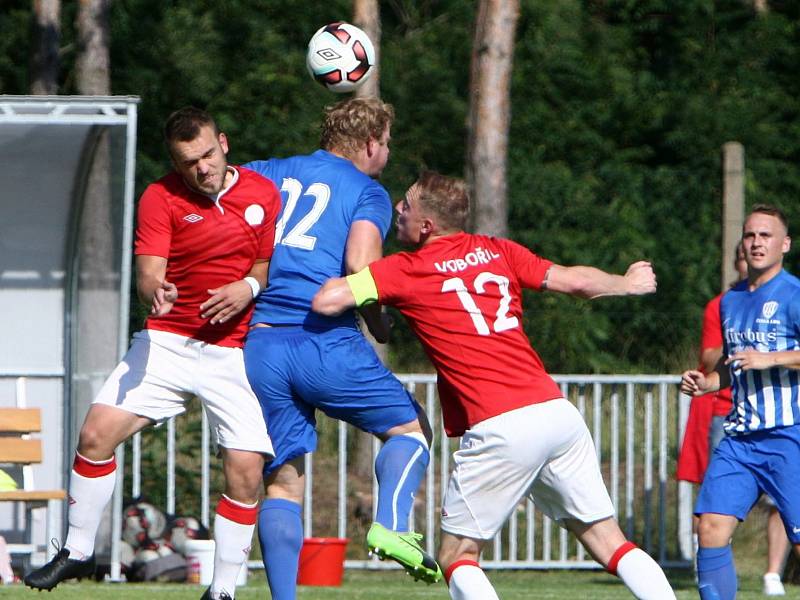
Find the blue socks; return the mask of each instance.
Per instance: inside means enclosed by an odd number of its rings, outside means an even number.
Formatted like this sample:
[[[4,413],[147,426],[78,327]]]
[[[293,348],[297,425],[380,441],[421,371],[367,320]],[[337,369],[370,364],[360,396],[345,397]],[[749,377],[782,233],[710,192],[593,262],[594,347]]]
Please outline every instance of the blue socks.
[[[735,600],[738,585],[737,576],[731,546],[727,545],[723,547],[699,547],[697,554],[698,588],[701,600]]]
[[[413,507],[414,497],[423,477],[430,458],[429,450],[422,434],[408,434],[390,437],[385,443],[376,457],[375,468],[379,489],[376,521],[389,530],[404,532],[409,531],[409,516]]]
[[[299,557],[303,541],[303,528],[300,505],[292,501],[281,499],[266,499],[261,504],[258,521],[259,541],[270,590],[273,600],[296,600],[296,585]]]

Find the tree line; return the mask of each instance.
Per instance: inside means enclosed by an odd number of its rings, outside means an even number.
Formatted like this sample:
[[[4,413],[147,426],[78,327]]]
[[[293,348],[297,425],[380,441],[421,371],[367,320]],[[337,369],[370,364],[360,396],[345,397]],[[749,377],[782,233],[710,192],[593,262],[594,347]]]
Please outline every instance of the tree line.
[[[520,0],[513,45],[506,189],[508,236],[562,264],[592,264],[618,273],[640,257],[653,261],[660,285],[655,297],[578,302],[547,294],[526,294],[526,331],[551,372],[660,372],[677,370],[695,359],[702,307],[719,289],[721,222],[721,145],[733,139],[744,144],[746,155],[746,201],[775,203],[785,209],[793,226],[800,227],[800,86],[796,73],[800,58],[800,3],[776,0],[563,0],[548,2]],[[228,0],[107,0],[111,94],[140,96],[136,191],[170,169],[160,134],[162,121],[173,109],[189,103],[209,109],[230,137],[232,163],[315,150],[322,108],[340,99],[311,81],[304,67],[305,46],[312,33],[324,23],[353,18],[351,0],[308,1]],[[380,3],[381,96],[397,108],[391,159],[382,182],[398,198],[423,167],[462,177],[468,156],[473,42],[485,3],[462,0],[389,0]],[[26,94],[33,88],[31,58],[39,51],[34,4],[26,0],[4,0],[0,20],[0,94]],[[79,93],[82,50],[89,43],[77,25],[81,3],[62,3],[59,16],[58,67],[52,83],[59,94]],[[391,361],[397,370],[425,369],[426,362],[409,331],[400,324],[391,347]],[[786,265],[798,266],[794,252]]]

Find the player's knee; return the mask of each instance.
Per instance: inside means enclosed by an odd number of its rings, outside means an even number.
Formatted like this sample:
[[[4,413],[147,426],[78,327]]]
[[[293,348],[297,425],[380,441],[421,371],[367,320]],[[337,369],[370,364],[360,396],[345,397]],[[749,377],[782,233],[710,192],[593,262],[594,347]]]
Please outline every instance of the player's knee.
[[[243,502],[249,503],[257,501],[263,484],[262,476],[264,461],[262,455],[252,452],[223,450],[224,471],[226,482],[226,494],[233,499]]]
[[[704,547],[719,547],[727,545],[733,532],[735,525],[731,526],[727,519],[714,518],[713,515],[705,514],[700,516],[697,528],[698,537],[700,545]]]
[[[258,501],[261,493],[262,483],[261,473],[257,471],[248,470],[250,471],[239,471],[234,474],[227,472],[226,477],[225,492],[231,499],[248,504]]]
[[[103,460],[109,458],[113,453],[117,444],[111,439],[106,429],[95,422],[85,422],[79,434],[78,452],[82,455],[91,460]]]
[[[302,456],[282,465],[268,476],[264,483],[266,498],[277,498],[289,500],[297,503],[302,504],[304,494],[305,486],[304,472],[302,462]]]

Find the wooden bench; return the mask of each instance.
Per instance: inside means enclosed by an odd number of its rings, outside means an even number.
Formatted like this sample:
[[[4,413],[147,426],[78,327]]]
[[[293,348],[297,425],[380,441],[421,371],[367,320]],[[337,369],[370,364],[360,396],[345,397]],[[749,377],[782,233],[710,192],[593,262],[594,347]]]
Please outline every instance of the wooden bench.
[[[50,542],[51,539],[61,539],[56,530],[56,518],[60,502],[64,501],[67,495],[65,490],[35,490],[31,465],[41,463],[43,458],[42,439],[31,437],[31,433],[41,433],[41,413],[39,408],[0,408],[0,467],[9,466],[22,467],[22,484],[21,489],[0,492],[0,502],[24,503],[26,516],[26,543],[18,544],[9,544],[9,552],[16,554],[27,554],[28,558],[40,548],[33,542],[32,521],[32,510],[39,508],[47,508],[46,533],[46,546],[45,550],[48,560],[55,554]]]

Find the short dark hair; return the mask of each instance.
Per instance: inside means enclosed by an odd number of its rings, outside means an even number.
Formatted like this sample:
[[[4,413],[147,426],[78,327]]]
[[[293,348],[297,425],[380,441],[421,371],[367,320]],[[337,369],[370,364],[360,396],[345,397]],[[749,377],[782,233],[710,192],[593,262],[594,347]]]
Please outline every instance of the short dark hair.
[[[779,208],[775,206],[767,204],[757,204],[752,207],[748,216],[757,213],[772,216],[778,219],[783,225],[788,235],[789,228],[788,225],[788,220],[784,212]]]
[[[423,210],[432,212],[441,228],[447,231],[462,230],[466,228],[470,214],[470,197],[467,184],[463,179],[445,176],[433,171],[423,171],[416,182],[420,195],[420,206]]]
[[[212,116],[204,110],[191,106],[187,106],[173,112],[168,118],[164,127],[164,138],[168,147],[171,147],[172,143],[178,141],[185,142],[193,140],[199,135],[202,127],[209,126],[213,129],[215,136],[218,136],[220,132],[218,127]]]
[[[342,101],[331,107],[327,107],[324,121],[322,127],[320,147],[325,150],[335,150],[341,153],[347,158],[351,157],[368,143],[370,139],[380,140],[387,128],[391,126],[394,119],[394,109],[392,105],[372,97],[367,98],[353,98]]]

